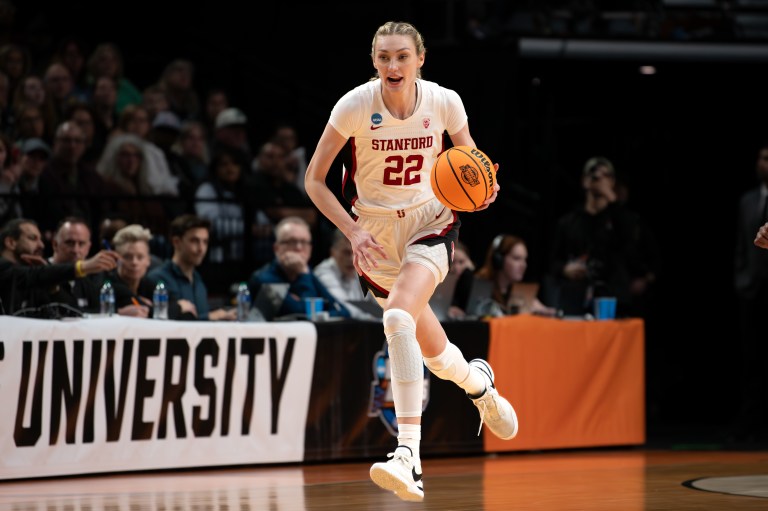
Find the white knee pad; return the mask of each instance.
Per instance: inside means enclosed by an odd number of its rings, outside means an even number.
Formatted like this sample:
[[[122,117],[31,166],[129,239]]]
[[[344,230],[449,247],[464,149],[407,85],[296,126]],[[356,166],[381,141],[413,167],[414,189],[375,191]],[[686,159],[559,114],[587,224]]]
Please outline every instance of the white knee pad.
[[[389,355],[392,372],[392,378],[401,382],[409,382],[423,379],[423,361],[421,351],[415,336],[416,325],[412,316],[406,311],[399,309],[390,309],[384,312],[383,319],[384,329],[389,346]]]
[[[430,358],[425,358],[424,361],[428,369],[439,378],[452,381],[458,384],[462,383],[466,380],[470,370],[468,363],[457,346],[448,341],[446,347],[440,355]]]
[[[420,417],[422,412],[424,367],[422,355],[415,334],[415,322],[410,314],[400,309],[391,309],[384,312],[383,322],[389,349],[389,355],[391,371],[391,381],[396,417]]]

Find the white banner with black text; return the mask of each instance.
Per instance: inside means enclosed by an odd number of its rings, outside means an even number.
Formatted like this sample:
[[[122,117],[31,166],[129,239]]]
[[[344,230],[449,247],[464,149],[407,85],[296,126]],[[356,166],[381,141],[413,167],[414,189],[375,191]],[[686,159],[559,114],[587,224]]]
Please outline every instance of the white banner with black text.
[[[52,321],[2,316],[0,324],[0,479],[190,467],[299,462],[303,460],[304,441],[317,341],[316,327],[308,322],[254,323],[165,321],[120,317]]]

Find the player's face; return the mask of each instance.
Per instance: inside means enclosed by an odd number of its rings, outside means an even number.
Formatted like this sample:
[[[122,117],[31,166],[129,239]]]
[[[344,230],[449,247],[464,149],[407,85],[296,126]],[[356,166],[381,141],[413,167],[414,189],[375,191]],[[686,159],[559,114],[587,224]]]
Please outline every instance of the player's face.
[[[384,86],[391,89],[401,89],[414,82],[418,75],[418,71],[424,61],[424,55],[418,55],[413,40],[408,36],[400,35],[378,36],[373,57],[373,63]]]

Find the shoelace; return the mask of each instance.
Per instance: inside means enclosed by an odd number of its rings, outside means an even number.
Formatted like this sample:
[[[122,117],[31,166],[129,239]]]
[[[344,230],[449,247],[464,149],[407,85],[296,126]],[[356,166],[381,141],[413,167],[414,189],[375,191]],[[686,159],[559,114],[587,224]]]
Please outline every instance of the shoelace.
[[[484,417],[486,409],[486,405],[484,401],[478,401],[478,407],[480,414],[480,422],[478,431],[477,436],[480,436],[482,429],[482,428],[484,421]]]
[[[477,435],[478,437],[481,433],[485,415],[487,411],[487,406],[486,401],[494,399],[493,395],[487,392],[484,396],[476,401],[477,405],[480,415],[480,423]],[[495,408],[497,412],[496,414],[498,419],[500,417],[498,413],[498,406],[496,405],[492,408]]]
[[[404,464],[408,468],[412,468],[412,463],[410,457],[406,455],[394,452],[386,454],[388,458],[393,458],[394,461],[398,461]]]

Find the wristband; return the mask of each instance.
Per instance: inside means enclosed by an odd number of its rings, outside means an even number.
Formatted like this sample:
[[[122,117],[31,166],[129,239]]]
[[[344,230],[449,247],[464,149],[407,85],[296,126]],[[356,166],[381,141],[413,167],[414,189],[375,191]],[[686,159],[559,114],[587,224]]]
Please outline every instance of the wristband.
[[[82,264],[83,266],[83,262],[82,260],[78,260],[75,264],[75,275],[77,278],[81,278],[85,276],[86,275],[83,269]]]

